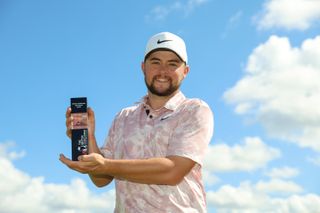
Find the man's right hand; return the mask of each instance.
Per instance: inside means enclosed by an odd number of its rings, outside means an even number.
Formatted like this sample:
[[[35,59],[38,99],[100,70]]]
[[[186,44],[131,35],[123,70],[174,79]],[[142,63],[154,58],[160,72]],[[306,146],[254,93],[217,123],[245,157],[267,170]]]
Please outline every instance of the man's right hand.
[[[68,107],[65,115],[66,117],[66,130],[67,128],[66,133],[66,134],[70,139],[71,137],[71,124],[72,120],[71,115],[71,107]]]
[[[88,130],[89,138],[92,137],[94,137],[95,131],[95,117],[94,112],[90,107],[87,109],[88,117]],[[66,117],[66,133],[69,138],[71,138],[71,131],[72,119],[73,119],[71,115],[71,107],[68,107],[65,115]]]
[[[94,137],[95,135],[95,115],[93,110],[92,110],[89,106],[87,110],[88,116],[88,129],[89,139]]]
[[[90,108],[87,109],[88,117],[88,130],[89,154],[94,153],[96,153],[102,155],[101,151],[100,150],[97,145],[97,143],[95,137],[95,118],[94,111]],[[113,177],[107,174],[103,175],[100,175],[96,176],[92,174],[89,174],[90,177],[92,181],[96,186],[101,187],[106,185],[110,183],[113,179]],[[72,118],[71,113],[71,109],[72,108],[68,107],[65,114],[66,118],[66,129],[67,127],[66,133],[69,138],[71,138],[71,128],[73,119]],[[84,162],[75,161],[72,161],[64,156],[63,154],[60,154],[60,160],[70,168],[73,169],[77,167],[75,166]]]

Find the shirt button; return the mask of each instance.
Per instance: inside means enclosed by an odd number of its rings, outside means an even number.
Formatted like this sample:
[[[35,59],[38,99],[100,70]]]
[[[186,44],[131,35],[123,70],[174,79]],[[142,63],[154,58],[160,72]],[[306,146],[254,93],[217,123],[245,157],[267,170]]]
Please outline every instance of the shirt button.
[[[151,115],[148,117],[151,119],[154,117]]]

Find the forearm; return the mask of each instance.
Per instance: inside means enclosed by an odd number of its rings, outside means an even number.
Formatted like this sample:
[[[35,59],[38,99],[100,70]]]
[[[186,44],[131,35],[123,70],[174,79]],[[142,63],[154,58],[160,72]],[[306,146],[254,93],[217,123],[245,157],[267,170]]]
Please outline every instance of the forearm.
[[[165,158],[151,158],[153,159],[130,160],[108,160],[107,173],[110,174],[118,179],[123,179],[134,182],[148,184],[168,184],[168,175],[170,171],[174,167],[173,163],[169,160]]]
[[[111,175],[118,179],[123,179],[128,181],[146,184],[172,185],[175,185],[180,182],[184,175],[183,173],[181,174],[177,168],[176,162],[168,158],[149,158],[151,159],[131,160],[114,160],[106,159],[105,170],[106,173]]]
[[[113,178],[112,176],[106,175],[97,175],[89,174],[89,176],[92,182],[98,187],[102,187],[107,185],[112,182]]]
[[[92,182],[98,187],[102,187],[109,184],[113,179],[113,177],[109,175],[97,175],[89,174],[89,176]],[[97,144],[96,139],[94,135],[89,135],[89,153],[96,153],[102,155],[102,154]]]

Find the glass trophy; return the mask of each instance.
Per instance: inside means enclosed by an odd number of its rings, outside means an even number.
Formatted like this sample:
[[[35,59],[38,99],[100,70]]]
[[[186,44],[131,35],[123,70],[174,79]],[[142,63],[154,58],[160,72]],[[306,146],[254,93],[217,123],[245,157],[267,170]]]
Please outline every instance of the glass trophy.
[[[71,129],[72,151],[72,159],[73,161],[77,161],[79,156],[81,155],[88,154],[88,124],[87,103],[87,98],[85,97],[79,97],[77,98],[71,98],[71,116],[72,120],[71,125]]]

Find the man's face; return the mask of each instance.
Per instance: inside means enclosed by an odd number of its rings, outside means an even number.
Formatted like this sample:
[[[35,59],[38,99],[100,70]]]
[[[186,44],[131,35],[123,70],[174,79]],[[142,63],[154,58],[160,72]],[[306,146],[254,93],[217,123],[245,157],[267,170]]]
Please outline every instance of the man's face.
[[[170,96],[176,93],[178,90],[182,81],[185,77],[189,71],[189,67],[185,65],[185,64],[174,52],[168,51],[164,51],[156,51],[150,54],[150,55],[145,61],[142,65],[142,69],[144,73],[145,77],[145,82],[148,89],[152,94],[159,96]]]

